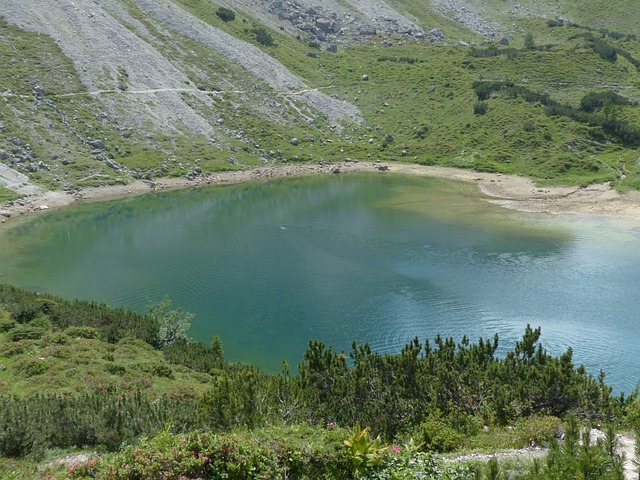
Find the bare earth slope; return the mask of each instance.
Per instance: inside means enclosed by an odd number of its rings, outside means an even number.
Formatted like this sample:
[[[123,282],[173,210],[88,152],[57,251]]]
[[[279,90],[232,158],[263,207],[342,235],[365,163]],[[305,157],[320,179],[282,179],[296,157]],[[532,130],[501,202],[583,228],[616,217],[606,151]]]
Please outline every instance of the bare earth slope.
[[[129,14],[118,0],[109,0],[99,3],[87,0],[51,2],[47,0],[33,0],[27,3],[17,0],[0,0],[0,11],[7,20],[28,30],[44,33],[54,38],[67,56],[72,59],[83,83],[89,91],[116,90],[120,73],[126,71],[128,84],[133,91],[150,91],[145,96],[127,97],[124,105],[122,97],[115,101],[112,95],[108,101],[112,113],[125,112],[135,119],[152,120],[159,129],[168,130],[180,125],[194,133],[212,137],[214,132],[210,119],[205,118],[185,102],[180,93],[189,82],[187,77],[166,57],[158,50],[145,26]],[[265,83],[277,93],[294,94],[310,107],[309,117],[319,113],[334,121],[357,120],[359,116],[358,110],[353,106],[311,89],[299,78],[278,62],[254,46],[241,41],[197,19],[173,3],[138,0],[137,6],[157,19],[168,31],[187,36],[212,48],[230,60],[242,66],[260,83]],[[200,100],[212,107],[211,100],[205,95],[200,95]]]

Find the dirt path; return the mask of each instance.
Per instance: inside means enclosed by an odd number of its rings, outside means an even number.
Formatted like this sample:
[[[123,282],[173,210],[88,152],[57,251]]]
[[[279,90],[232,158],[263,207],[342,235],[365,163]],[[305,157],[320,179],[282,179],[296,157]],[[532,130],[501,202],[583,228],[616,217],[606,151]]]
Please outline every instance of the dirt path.
[[[630,434],[621,434],[618,436],[619,448],[619,453],[624,454],[624,476],[625,480],[638,480],[639,476],[638,468],[633,460],[635,457],[635,436]]]
[[[451,462],[472,462],[477,461],[482,462],[486,462],[492,458],[496,458],[499,460],[518,459],[524,459],[530,461],[534,459],[543,457],[548,453],[548,449],[537,447],[531,448],[515,449],[489,453],[474,453],[453,458],[447,460]],[[617,436],[618,443],[617,452],[624,456],[624,480],[638,480],[638,469],[633,460],[635,457],[635,435],[624,433]],[[591,433],[595,442],[597,438],[601,438],[605,435],[601,432],[595,430]]]

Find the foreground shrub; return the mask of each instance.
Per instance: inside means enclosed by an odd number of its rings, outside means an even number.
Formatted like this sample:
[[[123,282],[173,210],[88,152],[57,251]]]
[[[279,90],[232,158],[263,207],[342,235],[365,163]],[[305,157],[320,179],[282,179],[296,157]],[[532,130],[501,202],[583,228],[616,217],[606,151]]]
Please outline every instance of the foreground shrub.
[[[443,461],[440,457],[432,453],[418,452],[409,446],[392,446],[391,451],[381,468],[370,473],[366,478],[373,480],[468,480],[475,479],[474,468],[469,465],[462,465]]]
[[[286,428],[271,428],[250,432],[236,432],[225,435],[216,435],[208,433],[193,433],[186,435],[176,435],[164,432],[153,440],[143,441],[138,445],[127,446],[118,453],[94,459],[84,464],[70,468],[70,478],[163,479],[199,478],[204,479],[264,479],[281,478],[296,479],[349,478],[349,459],[340,441],[347,435],[346,431],[337,428],[325,429],[318,427],[295,426]]]

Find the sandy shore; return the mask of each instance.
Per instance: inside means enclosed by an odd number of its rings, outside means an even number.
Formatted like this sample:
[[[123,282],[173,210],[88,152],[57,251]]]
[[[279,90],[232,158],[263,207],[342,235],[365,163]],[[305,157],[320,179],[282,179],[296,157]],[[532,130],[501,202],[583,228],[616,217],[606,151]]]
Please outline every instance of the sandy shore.
[[[0,222],[26,214],[62,207],[81,201],[98,201],[157,191],[221,184],[232,184],[253,180],[314,174],[336,174],[352,172],[378,172],[382,174],[397,173],[457,180],[476,184],[479,190],[490,197],[488,201],[505,207],[522,211],[545,212],[556,214],[602,215],[619,217],[640,221],[640,191],[621,195],[606,184],[600,184],[587,187],[536,187],[530,179],[518,176],[475,172],[451,168],[401,163],[376,163],[363,161],[323,165],[292,165],[256,168],[248,170],[208,174],[191,181],[181,178],[164,178],[153,182],[145,181],[136,181],[128,185],[118,186],[92,187],[73,192],[45,192],[23,198],[0,207]]]

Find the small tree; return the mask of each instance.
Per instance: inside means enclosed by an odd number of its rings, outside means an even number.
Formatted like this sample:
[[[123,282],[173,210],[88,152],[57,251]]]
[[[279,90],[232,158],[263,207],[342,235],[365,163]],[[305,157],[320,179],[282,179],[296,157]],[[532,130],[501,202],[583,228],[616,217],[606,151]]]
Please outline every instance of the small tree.
[[[528,50],[536,49],[535,48],[535,41],[533,36],[531,33],[527,33],[524,38],[524,48]]]
[[[171,310],[172,300],[168,296],[159,302],[155,303],[151,303],[147,305],[147,314],[158,322],[157,347],[164,348],[181,340],[188,340],[187,332],[191,325],[191,321],[194,317],[194,315],[179,308]]]

